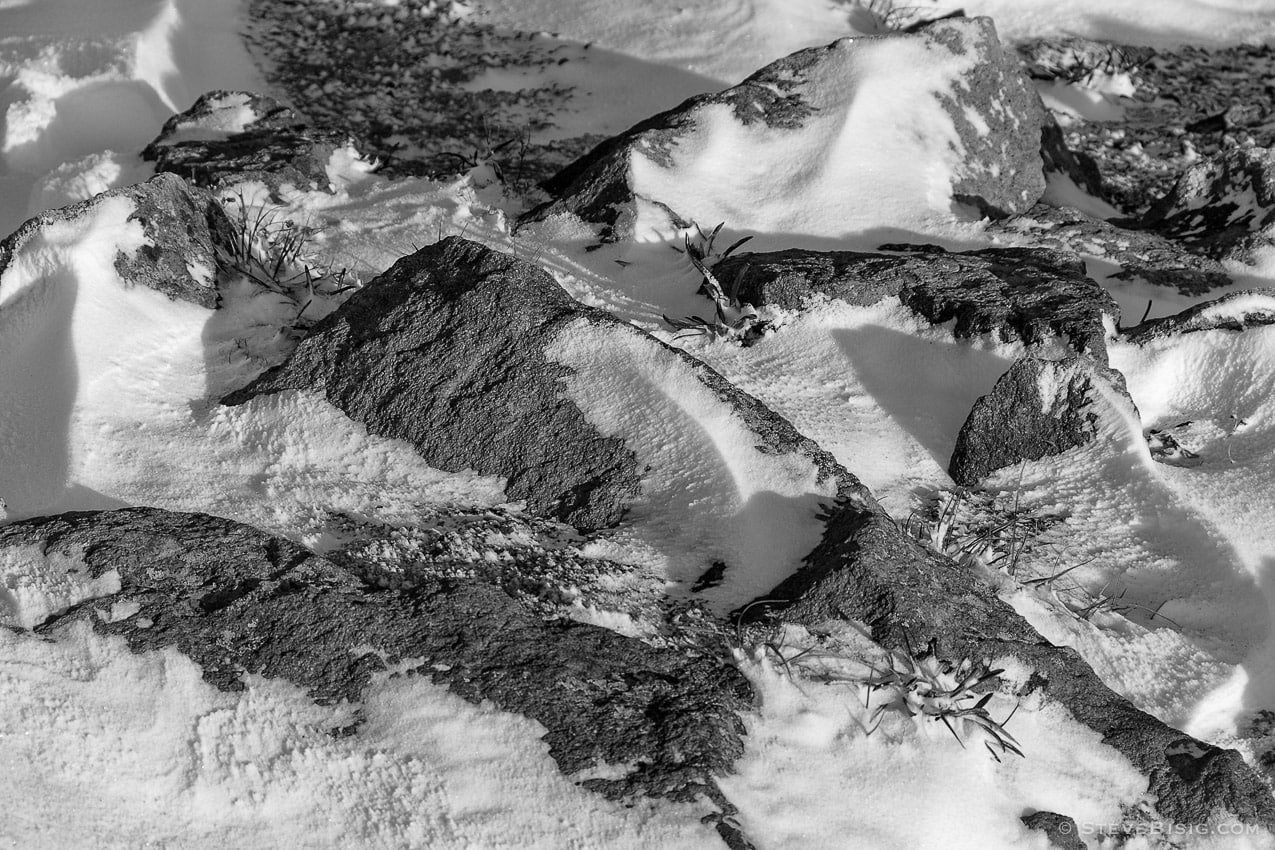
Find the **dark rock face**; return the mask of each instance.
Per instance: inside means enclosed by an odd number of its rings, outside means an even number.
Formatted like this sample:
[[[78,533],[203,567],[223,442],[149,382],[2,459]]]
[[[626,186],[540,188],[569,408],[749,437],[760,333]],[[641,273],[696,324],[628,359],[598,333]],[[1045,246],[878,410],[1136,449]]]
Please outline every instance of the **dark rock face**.
[[[425,581],[394,591],[368,587],[340,567],[287,541],[224,519],[143,508],[74,513],[19,522],[0,528],[0,549],[32,546],[82,559],[91,578],[116,570],[122,590],[107,598],[84,603],[36,628],[46,633],[72,618],[88,621],[100,633],[123,636],[136,653],[173,646],[203,667],[205,680],[223,690],[241,690],[243,671],[294,682],[319,702],[359,701],[373,675],[408,658],[421,661],[408,675],[425,675],[475,704],[488,699],[502,710],[520,713],[545,725],[551,754],[565,775],[604,765],[637,765],[623,778],[587,780],[583,785],[613,798],[647,795],[690,801],[703,794],[728,808],[712,777],[728,772],[742,751],[740,711],[749,706],[750,689],[738,672],[712,658],[679,650],[657,649],[598,627],[567,621],[543,622],[498,587],[481,580]],[[126,600],[140,606],[130,617],[109,623],[95,611]]]
[[[993,249],[956,253],[920,246],[881,246],[910,252],[887,254],[790,250],[771,253],[732,255],[713,269],[725,286],[739,280],[739,299],[755,306],[771,305],[799,310],[812,295],[819,294],[866,306],[893,295],[935,324],[955,319],[955,336],[966,337],[994,333],[1003,341],[1041,342],[1057,334],[1076,350],[1106,360],[1104,314],[1118,315],[1118,308],[1111,296],[1086,276],[1083,262],[1073,254],[1045,249],[1023,248]]]
[[[782,621],[814,627],[831,619],[851,619],[868,625],[872,638],[888,648],[929,647],[943,659],[1015,657],[1036,671],[1024,690],[1039,690],[1068,709],[1078,721],[1101,734],[1105,743],[1123,754],[1147,779],[1160,814],[1180,824],[1203,824],[1220,809],[1247,823],[1275,827],[1275,800],[1261,780],[1236,751],[1219,749],[1195,740],[1144,713],[1108,688],[1074,650],[1050,645],[971,570],[933,552],[903,534],[889,517],[845,512],[833,517],[823,543],[807,558],[807,566],[764,596],[775,601],[770,613]],[[749,614],[764,608],[756,604]]]
[[[253,93],[217,90],[202,95],[190,109],[167,120],[158,137],[142,152],[143,159],[154,162],[157,171],[176,173],[199,185],[216,189],[224,184],[258,179],[275,189],[288,182],[298,187],[328,189],[330,181],[325,168],[333,152],[345,146],[349,137],[342,133],[314,128],[298,114],[269,97]]]
[[[1235,292],[1214,300],[1195,305],[1175,315],[1149,320],[1123,332],[1123,337],[1131,342],[1142,344],[1153,339],[1175,335],[1214,330],[1242,331],[1250,328],[1275,324],[1275,290],[1245,290]]]
[[[201,190],[189,186],[181,178],[171,174],[161,174],[144,183],[118,188],[73,205],[43,212],[27,221],[0,243],[0,276],[27,243],[47,227],[62,222],[73,221],[91,214],[108,198],[126,198],[136,206],[128,220],[140,222],[148,242],[131,256],[122,249],[115,259],[115,269],[127,284],[145,286],[163,293],[173,299],[189,301],[210,309],[217,307],[216,277],[218,245],[228,245],[233,236],[230,223],[219,205]]]
[[[757,123],[798,135],[816,111],[810,81],[829,69],[851,61],[856,46],[878,41],[874,38],[840,40],[827,46],[800,51],[767,66],[737,86],[718,93],[697,96],[602,143],[543,184],[554,199],[523,216],[519,224],[539,220],[568,211],[588,222],[602,225],[602,239],[615,240],[630,237],[636,199],[630,158],[637,153],[663,166],[670,165],[674,146],[696,128],[703,110],[725,104],[742,125]],[[973,206],[983,215],[999,217],[1028,209],[1043,194],[1042,131],[1047,114],[1015,56],[1004,52],[990,18],[938,20],[914,33],[888,35],[880,38],[910,39],[929,48],[978,59],[947,94],[938,96],[943,108],[948,111],[966,155],[951,189],[953,201]],[[1070,168],[1053,138],[1053,167]],[[688,211],[667,209],[674,223],[687,223]],[[854,90],[842,92],[820,91],[818,97],[853,98]],[[662,206],[662,198],[643,199]]]
[[[1152,206],[1144,220],[1145,225],[1181,241],[1193,249],[1213,258],[1252,261],[1254,248],[1275,243],[1275,150],[1257,147],[1235,147],[1189,167],[1166,196]]]
[[[584,307],[568,297],[543,270],[458,238],[450,238],[404,258],[349,299],[339,310],[317,325],[286,362],[224,401],[238,405],[256,396],[295,389],[321,391],[330,402],[375,434],[408,440],[431,466],[450,471],[470,469],[507,478],[510,498],[526,500],[531,513],[556,518],[585,530],[615,525],[638,492],[639,470],[633,453],[618,439],[604,437],[565,395],[560,379],[569,370],[549,359],[545,351],[568,322],[583,316],[614,322],[610,316]]]
[[[1152,231],[1126,228],[1087,215],[1079,210],[1038,205],[1023,216],[992,224],[991,230],[1018,236],[1027,235],[1040,247],[1091,255],[1120,265],[1123,269],[1111,277],[1117,280],[1140,281],[1173,289],[1183,295],[1196,296],[1231,285],[1232,281],[1219,261],[1193,252],[1171,239]]]
[[[1033,830],[1044,832],[1055,850],[1087,850],[1084,841],[1078,834],[1078,828],[1073,818],[1048,811],[1039,811],[1021,818],[1024,825]]]
[[[1102,404],[1094,383],[1101,382],[1132,405],[1121,374],[1076,357],[1061,361],[1026,358],[1018,360],[998,381],[990,393],[978,399],[961,429],[948,469],[953,480],[960,486],[974,486],[993,471],[1021,462],[1061,453],[1094,440]]]

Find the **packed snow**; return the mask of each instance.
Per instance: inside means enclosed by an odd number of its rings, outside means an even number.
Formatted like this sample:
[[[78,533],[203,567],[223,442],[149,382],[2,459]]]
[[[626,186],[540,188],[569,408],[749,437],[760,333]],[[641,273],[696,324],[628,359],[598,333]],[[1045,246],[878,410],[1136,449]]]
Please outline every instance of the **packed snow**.
[[[423,677],[379,677],[361,705],[318,706],[288,682],[250,677],[243,693],[217,692],[176,649],[140,655],[78,623],[38,635],[27,630],[70,608],[118,591],[118,574],[87,578],[72,555],[17,550],[0,554],[0,792],[8,803],[0,847],[721,847],[698,807],[665,801],[620,805],[583,789],[556,769],[536,722],[463,700]],[[288,392],[227,409],[216,401],[288,355],[299,306],[240,281],[225,285],[217,312],[123,283],[114,263],[146,247],[127,200],[112,198],[23,246],[0,277],[0,523],[64,511],[143,505],[224,515],[324,551],[348,518],[412,528],[440,507],[510,508],[500,478],[430,468],[406,443],[370,435],[316,394]],[[1262,753],[1246,725],[1275,701],[1275,327],[1207,330],[1108,347],[1138,410],[1108,397],[1095,443],[995,473],[987,490],[1026,515],[1054,518],[1023,548],[1013,578],[983,563],[990,583],[1051,642],[1076,648],[1110,686],[1164,721],[1256,760]],[[689,352],[792,422],[862,480],[900,523],[955,489],[945,470],[960,423],[1025,348],[928,324],[892,298],[868,307],[821,301],[798,314],[766,313],[775,329],[751,349],[712,336],[680,336],[660,318],[708,310],[678,231],[654,208],[635,242],[599,245],[587,225],[560,219],[511,232],[506,197],[478,173],[448,181],[385,180],[349,150],[332,159],[333,193],[241,187],[241,200],[313,226],[315,252],[364,283],[417,246],[458,234],[545,267],[568,293]],[[1070,813],[1091,847],[1112,847],[1129,812],[1147,804],[1145,778],[1055,704],[1009,696],[1031,672],[1011,667],[989,707],[1027,754],[996,761],[931,718],[872,710],[867,679],[883,657],[872,641],[844,623],[828,636],[787,628],[764,647],[736,647],[730,659],[756,688],[742,760],[720,784],[757,847],[1047,847],[1019,818],[1035,809]],[[979,221],[953,215],[948,190],[961,156],[950,119],[933,98],[959,68],[916,47],[871,42],[813,89],[854,89],[844,109],[823,111],[797,147],[712,109],[667,164],[635,162],[640,188],[706,226],[725,221],[723,240],[762,230],[755,247],[832,246],[873,248],[882,232],[925,233],[953,245],[988,245]],[[270,91],[242,42],[236,0],[0,0],[0,236],[33,214],[151,176],[139,153],[169,117],[212,88]],[[722,614],[773,588],[819,541],[819,506],[832,495],[807,458],[760,452],[736,415],[691,373],[661,368],[654,341],[584,321],[567,328],[548,354],[575,372],[562,389],[604,434],[624,436],[648,470],[631,522],[580,547],[585,554],[633,564],[683,600],[713,551],[731,555],[725,583],[697,596]],[[541,71],[582,89],[562,132],[614,132],[687,96],[720,88],[797,49],[876,31],[882,19],[849,2],[745,0],[634,3],[484,0],[456,8],[502,27],[551,32],[580,48],[573,62]],[[1275,37],[1273,0],[966,0],[967,13],[992,15],[1006,40],[1077,33],[1149,45],[1267,43]],[[1127,80],[1111,79],[1086,93],[1060,86],[1041,92],[1056,111],[1096,121],[1119,116]],[[1171,846],[1197,848],[1275,847],[1270,834],[1222,821]],[[1161,316],[1201,299],[1105,279],[1127,313],[1139,314],[1150,292]],[[659,629],[631,613],[578,605],[567,616],[652,639]],[[1209,311],[1205,321],[1273,314],[1275,298],[1258,292]],[[236,131],[254,116],[231,96],[222,126],[182,128],[185,140]],[[1275,261],[1234,269],[1234,290],[1275,287]],[[1174,433],[1190,463],[1154,459],[1143,431]],[[1054,182],[1046,198],[1109,216],[1111,207]],[[1162,847],[1152,823],[1119,847]],[[872,184],[870,207],[828,187]],[[356,736],[333,736],[356,709],[366,720]],[[492,72],[472,85],[518,87],[524,82]],[[94,616],[125,620],[136,611],[103,603]],[[922,14],[941,14],[953,4],[919,2]]]

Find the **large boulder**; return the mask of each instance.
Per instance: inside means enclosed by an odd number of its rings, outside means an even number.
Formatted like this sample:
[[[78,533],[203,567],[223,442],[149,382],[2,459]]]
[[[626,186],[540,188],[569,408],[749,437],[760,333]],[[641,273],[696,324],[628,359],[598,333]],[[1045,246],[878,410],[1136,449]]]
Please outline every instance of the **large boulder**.
[[[0,558],[10,583],[78,584],[83,593],[69,593],[34,626],[37,633],[52,634],[72,619],[88,622],[99,633],[123,637],[136,653],[174,647],[201,666],[205,680],[222,690],[243,690],[245,673],[286,680],[306,690],[317,703],[360,702],[375,675],[397,665],[399,674],[427,676],[465,699],[525,715],[543,725],[550,754],[566,776],[609,766],[610,777],[585,780],[583,785],[615,799],[644,795],[694,802],[705,795],[729,815],[732,810],[715,783],[743,752],[741,712],[750,705],[750,689],[742,676],[713,657],[684,649],[662,649],[599,627],[566,620],[545,621],[499,587],[484,579],[422,574],[398,590],[369,585],[341,567],[286,540],[225,519],[144,508],[84,512],[22,521],[0,528]],[[358,712],[344,734],[358,734]],[[0,604],[0,625],[11,614]],[[719,824],[726,834],[738,834],[728,823]]]
[[[136,221],[143,231],[144,243],[139,246],[120,244],[113,265],[124,284],[145,286],[176,299],[188,301],[212,309],[218,304],[216,272],[219,266],[219,254],[234,238],[230,223],[221,207],[208,194],[172,174],[161,174],[144,183],[114,189],[71,206],[45,211],[23,223],[16,231],[0,241],[0,288],[4,287],[4,274],[31,244],[64,223],[87,220],[105,205],[122,199],[131,205],[127,221]]]
[[[157,137],[142,152],[143,159],[154,162],[156,171],[176,173],[202,186],[214,189],[248,180],[260,180],[274,189],[288,183],[302,189],[329,189],[331,183],[327,168],[334,154],[351,144],[348,134],[316,128],[292,109],[267,96],[250,92],[215,90],[202,95],[189,109],[168,119]]]
[[[954,320],[954,334],[960,338],[994,333],[1000,340],[1039,344],[1060,336],[1073,350],[1106,359],[1104,316],[1120,315],[1113,298],[1086,275],[1082,260],[1068,252],[1031,248],[990,249],[956,253],[929,246],[881,246],[900,249],[894,253],[822,252],[800,250],[734,255],[715,265],[714,274],[724,285],[737,286],[740,300],[758,307],[769,305],[798,310],[815,294],[866,306],[892,296],[935,324]]]
[[[1143,225],[1179,240],[1190,248],[1213,258],[1252,262],[1258,249],[1275,246],[1275,150],[1254,146],[1231,148],[1189,167],[1167,195],[1153,205],[1144,219]]]
[[[603,240],[617,240],[656,229],[727,220],[735,229],[837,236],[848,230],[846,197],[864,202],[884,195],[897,200],[900,217],[924,211],[936,216],[951,216],[953,203],[971,206],[984,216],[1002,216],[1029,209],[1045,191],[1041,140],[1047,114],[1015,56],[1003,50],[990,18],[938,20],[915,33],[843,39],[826,46],[803,50],[777,61],[726,91],[697,96],[604,142],[543,185],[554,199],[523,216],[522,224],[567,212],[600,226]],[[897,225],[915,220],[885,221],[891,210],[873,206],[875,226]],[[928,176],[919,181],[903,163],[926,162]]]
[[[1098,436],[1100,419],[1116,406],[1135,411],[1121,374],[1079,356],[1057,361],[1028,357],[1017,360],[988,393],[977,400],[960,431],[948,470],[954,482],[962,486],[975,486],[995,470],[1057,454],[1093,441]]]
[[[315,391],[375,434],[407,440],[430,465],[449,471],[469,469],[507,479],[506,494],[526,503],[528,510],[589,531],[614,526],[637,500],[682,498],[641,489],[646,473],[670,474],[671,458],[654,471],[652,456],[638,456],[635,444],[667,441],[659,436],[669,427],[654,410],[637,406],[631,423],[602,422],[631,408],[601,398],[602,410],[585,412],[570,391],[572,382],[614,379],[603,357],[615,356],[615,370],[650,364],[649,370],[633,374],[633,384],[653,380],[664,398],[698,394],[746,432],[746,442],[768,457],[794,455],[810,472],[811,494],[872,499],[856,479],[787,422],[698,361],[602,311],[574,302],[543,269],[453,236],[404,258],[363,288],[312,330],[286,362],[223,401],[234,406],[264,395],[292,390]],[[580,378],[588,364],[601,364],[595,377]]]

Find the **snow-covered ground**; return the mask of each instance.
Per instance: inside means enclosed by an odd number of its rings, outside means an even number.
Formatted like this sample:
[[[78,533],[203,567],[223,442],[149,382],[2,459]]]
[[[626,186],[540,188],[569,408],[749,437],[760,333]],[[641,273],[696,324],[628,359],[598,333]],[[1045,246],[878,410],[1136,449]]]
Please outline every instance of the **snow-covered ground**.
[[[241,694],[217,692],[175,649],[140,656],[80,625],[45,637],[19,629],[110,588],[76,586],[31,558],[0,562],[0,847],[711,847],[720,841],[694,806],[657,801],[629,808],[583,790],[556,770],[533,720],[467,702],[420,678],[378,680],[367,694],[358,736],[332,737],[350,706],[318,707],[290,684],[255,677]],[[126,202],[116,198],[28,243],[0,278],[0,523],[69,510],[145,505],[226,516],[325,550],[342,516],[408,526],[438,506],[505,506],[501,479],[432,469],[404,442],[372,436],[316,395],[291,392],[225,408],[216,401],[287,355],[296,305],[229,287],[217,312],[122,283],[114,259],[144,244]],[[1245,731],[1255,711],[1275,706],[1275,327],[1234,335],[1220,329],[1110,349],[1143,421],[1107,420],[1095,444],[996,473],[988,490],[1038,516],[1061,516],[1019,559],[1020,576],[1040,578],[1067,570],[1067,582],[1024,583],[992,574],[1001,595],[1053,643],[1075,647],[1111,687],[1173,726],[1256,759],[1260,743]],[[570,293],[694,354],[834,454],[900,522],[955,485],[945,472],[953,441],[972,405],[1025,349],[989,338],[959,339],[888,298],[867,308],[828,300],[799,313],[766,314],[782,330],[750,349],[711,336],[679,337],[661,318],[707,310],[688,258],[659,237],[598,246],[591,230],[555,220],[512,231],[511,200],[479,178],[390,181],[334,159],[335,193],[285,191],[278,214],[315,228],[314,250],[366,282],[418,246],[457,234],[541,265]],[[1057,705],[1023,701],[1009,727],[1028,756],[997,763],[932,722],[867,709],[863,673],[881,662],[880,649],[850,628],[791,666],[763,648],[739,648],[733,660],[759,693],[736,774],[721,783],[757,847],[1046,848],[1019,816],[1036,809],[1069,813],[1097,848],[1144,797],[1145,779]],[[235,0],[0,0],[0,236],[33,214],[151,176],[138,153],[171,115],[211,88],[269,91],[237,35],[242,12]],[[599,429],[629,437],[647,463],[680,470],[721,463],[719,476],[658,481],[696,510],[646,506],[634,525],[596,537],[587,552],[636,565],[683,596],[698,548],[728,547],[748,577],[717,602],[724,611],[764,592],[795,567],[820,534],[810,520],[819,495],[809,463],[757,452],[698,383],[659,397],[643,344],[613,350],[586,321],[551,353],[577,374],[563,389]],[[457,10],[502,27],[546,32],[598,48],[594,56],[545,72],[580,88],[563,132],[614,132],[685,97],[735,83],[775,58],[879,25],[864,8],[830,0],[535,0],[475,0]],[[837,160],[881,193],[868,213],[826,201],[815,221],[732,180],[731,164],[654,176],[651,191],[696,205],[705,226],[727,219],[722,245],[749,231],[758,250],[829,244],[881,224],[959,247],[992,244],[978,222],[909,214],[946,174],[917,167],[929,147],[869,139],[872,156]],[[1006,40],[1074,33],[1150,45],[1266,43],[1275,38],[1275,0],[968,0],[966,12],[992,15]],[[936,85],[922,56],[883,48],[857,75],[889,81],[896,61],[900,89],[866,87],[865,119]],[[1190,468],[1153,462],[1140,429],[1173,429],[1201,460]],[[1173,847],[1275,847],[1275,837],[1222,823]],[[1275,286],[1275,268],[1237,270],[1237,287]],[[642,432],[629,413],[668,409],[665,432]],[[815,645],[810,634],[792,628],[776,639],[789,656]],[[998,718],[1015,708],[1003,693],[989,705]],[[494,74],[470,85],[523,86]],[[1119,847],[1164,847],[1144,834]],[[732,129],[707,127],[705,146]],[[911,116],[931,130],[937,116]]]

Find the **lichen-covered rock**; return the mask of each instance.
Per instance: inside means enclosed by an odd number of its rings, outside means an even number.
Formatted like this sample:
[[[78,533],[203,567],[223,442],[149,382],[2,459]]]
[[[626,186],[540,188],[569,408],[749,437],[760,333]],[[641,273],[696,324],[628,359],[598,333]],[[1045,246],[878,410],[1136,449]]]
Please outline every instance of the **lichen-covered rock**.
[[[1091,441],[1098,435],[1100,418],[1113,406],[1134,408],[1120,373],[1079,357],[1056,361],[1028,357],[1017,360],[988,393],[977,400],[959,434],[948,469],[953,481],[962,486],[974,486],[994,471],[1027,460],[1037,460],[1048,455],[1056,455]]]
[[[43,212],[23,223],[16,231],[0,241],[0,278],[26,245],[50,227],[90,216],[106,199],[127,198],[135,207],[128,220],[140,223],[147,243],[136,250],[120,249],[113,264],[124,284],[146,286],[175,299],[189,301],[209,309],[217,307],[218,300],[216,276],[219,246],[229,246],[233,236],[230,223],[221,207],[204,192],[172,174],[159,174],[147,182],[114,189],[73,205]]]
[[[726,218],[714,199],[735,184],[759,200],[734,210],[733,228],[803,233],[822,228],[835,236],[847,194],[865,198],[880,194],[913,198],[915,206],[950,215],[952,202],[973,206],[983,216],[1002,216],[1028,209],[1043,194],[1042,131],[1047,114],[1016,57],[1003,51],[990,18],[936,21],[915,33],[846,39],[786,56],[726,91],[697,96],[604,142],[544,184],[553,200],[526,214],[521,224],[568,212],[601,226],[604,240],[626,239],[660,218],[675,226]],[[919,189],[894,169],[865,166],[887,143],[898,157],[923,159],[950,176],[949,185]],[[872,57],[886,52],[918,73],[930,74],[912,90],[909,76],[876,74]],[[722,183],[710,192],[682,193],[683,174],[720,174]],[[885,140],[879,135],[894,122],[908,122]],[[818,180],[809,179],[810,163],[821,163]],[[924,134],[907,129],[918,123],[929,128]]]
[[[1252,262],[1257,248],[1275,246],[1275,150],[1255,146],[1231,148],[1189,167],[1166,196],[1152,206],[1144,220],[1144,225],[1179,240],[1193,249],[1213,258]]]
[[[1198,304],[1171,316],[1149,320],[1123,332],[1123,338],[1138,345],[1154,339],[1176,335],[1215,330],[1242,331],[1251,328],[1275,324],[1275,289],[1256,289],[1233,292],[1220,298]]]
[[[261,180],[273,189],[288,183],[300,188],[329,189],[330,181],[327,168],[334,152],[346,147],[350,138],[344,133],[316,128],[294,111],[267,96],[254,93],[216,90],[204,94],[186,111],[168,119],[158,136],[142,152],[143,159],[154,162],[157,171],[176,173],[199,185],[215,189],[247,180]]]
[[[144,508],[74,513],[22,521],[0,528],[0,550],[9,566],[66,573],[72,567],[86,584],[109,576],[115,593],[76,604],[35,627],[46,634],[72,619],[86,620],[100,633],[123,637],[135,653],[174,647],[201,666],[205,680],[223,690],[242,690],[244,673],[287,680],[306,690],[319,703],[360,702],[375,673],[412,661],[406,675],[427,676],[466,699],[524,715],[544,725],[550,754],[567,776],[606,765],[632,767],[613,778],[587,780],[583,785],[611,797],[659,796],[692,802],[705,795],[730,812],[714,778],[728,772],[743,750],[739,713],[749,705],[750,690],[740,674],[711,656],[681,649],[659,649],[599,627],[563,620],[545,622],[495,585],[480,579],[426,579],[397,590],[368,586],[342,568],[286,540],[225,519]],[[99,611],[131,611],[126,617],[101,617]]]
[[[1000,340],[1039,343],[1059,336],[1076,351],[1106,360],[1104,315],[1119,316],[1113,298],[1086,275],[1083,262],[1074,254],[1047,249],[1025,248],[990,249],[957,253],[927,246],[881,246],[900,249],[898,253],[821,252],[800,250],[734,255],[715,265],[714,272],[724,285],[739,284],[739,299],[755,306],[771,305],[799,310],[815,293],[865,306],[895,295],[906,305],[935,324],[955,320],[954,332],[959,338],[994,333]]]
[[[1153,231],[1123,227],[1113,222],[1100,220],[1073,208],[1054,207],[1041,204],[1022,215],[992,224],[988,231],[1003,234],[1010,239],[1020,240],[1025,236],[1040,247],[1086,255],[1119,265],[1121,270],[1109,276],[1116,280],[1146,283],[1171,289],[1183,295],[1196,297],[1232,284],[1231,278],[1219,261],[1191,251],[1175,241]]]

